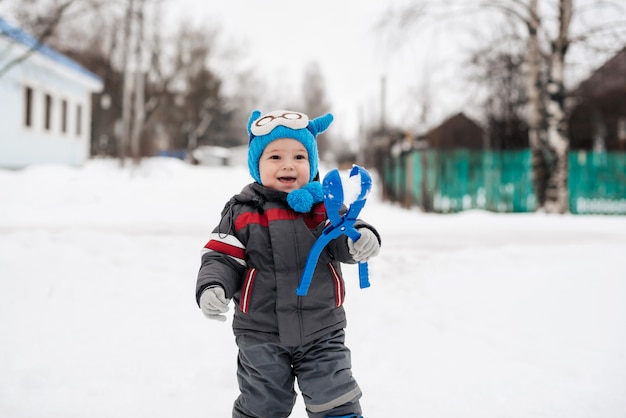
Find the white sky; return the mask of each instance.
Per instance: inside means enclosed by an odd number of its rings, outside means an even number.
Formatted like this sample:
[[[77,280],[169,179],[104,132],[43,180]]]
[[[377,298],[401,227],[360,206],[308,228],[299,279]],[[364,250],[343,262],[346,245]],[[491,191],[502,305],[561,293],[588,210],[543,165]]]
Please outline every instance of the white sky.
[[[418,71],[436,65],[432,52],[436,50],[440,58],[444,50],[452,51],[452,42],[442,42],[442,32],[432,33],[424,38],[431,41],[393,54],[388,35],[374,28],[380,17],[391,7],[397,7],[407,1],[351,0],[342,1],[326,0],[311,2],[280,0],[231,0],[227,2],[207,2],[200,0],[182,0],[176,2],[167,16],[174,22],[178,19],[188,19],[195,23],[206,21],[207,26],[221,28],[218,41],[223,46],[230,46],[243,52],[235,65],[240,68],[255,68],[255,73],[272,92],[272,98],[279,94],[290,104],[298,101],[301,95],[302,77],[307,66],[312,62],[318,62],[326,83],[326,92],[335,115],[334,131],[348,135],[357,131],[359,118],[380,120],[381,77],[385,74],[387,81],[386,114],[389,121],[398,122],[406,118],[415,119],[415,106],[410,98],[411,90],[425,81]],[[457,97],[449,92],[439,96],[435,118],[442,118],[458,110],[459,100],[464,98],[461,92]],[[453,71],[453,61],[449,55],[445,58],[448,65],[436,68],[434,78]],[[443,86],[439,83],[429,83],[431,91]],[[426,53],[431,54],[428,61],[416,57]],[[225,74],[232,73],[232,68],[226,68]],[[415,124],[415,120],[410,120],[409,125]]]
[[[487,42],[486,34],[495,29],[494,16],[458,11],[476,2],[456,3],[456,18],[450,19],[448,13],[430,11],[428,21],[421,20],[417,29],[405,35],[409,41],[397,48],[400,40],[374,28],[384,13],[415,1],[409,0],[336,0],[297,1],[283,0],[232,0],[226,1],[180,0],[170,3],[167,15],[170,22],[186,19],[220,30],[218,42],[222,47],[242,51],[238,58],[220,66],[227,87],[231,74],[244,68],[254,68],[254,73],[271,94],[266,95],[272,106],[280,107],[297,104],[301,97],[302,79],[305,69],[311,62],[319,63],[326,85],[326,92],[335,116],[334,132],[348,137],[358,132],[359,120],[370,126],[379,123],[381,116],[381,78],[386,77],[386,99],[385,114],[388,123],[408,129],[418,128],[422,104],[428,103],[429,108],[426,121],[432,127],[460,110],[476,118],[481,92],[466,82],[467,72],[466,55],[471,48]],[[580,29],[582,24],[591,29],[597,21],[614,23],[621,6],[600,5],[592,0],[580,0],[572,30]],[[571,84],[576,83],[602,64],[618,47],[599,56],[589,57],[573,47],[569,51]],[[443,2],[436,4],[447,10],[452,6]],[[544,13],[555,13],[552,8]],[[552,23],[554,16],[546,20]]]

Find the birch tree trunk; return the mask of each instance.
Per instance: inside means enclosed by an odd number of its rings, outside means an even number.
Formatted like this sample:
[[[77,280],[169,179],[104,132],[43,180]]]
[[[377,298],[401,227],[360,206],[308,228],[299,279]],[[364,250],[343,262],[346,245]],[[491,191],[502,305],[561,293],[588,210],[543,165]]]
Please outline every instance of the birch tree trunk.
[[[565,57],[570,43],[569,36],[569,30],[572,14],[572,0],[559,0],[559,32],[552,44],[549,68],[549,74],[546,87],[547,93],[546,117],[547,129],[547,146],[550,154],[554,157],[554,161],[550,168],[547,179],[544,208],[547,213],[563,213],[568,212],[568,167],[569,139],[567,135],[567,123],[565,115],[564,102],[565,96],[564,73]]]
[[[566,54],[570,43],[569,30],[572,14],[572,0],[559,0],[559,29],[555,39],[551,40],[548,61],[548,72],[544,83],[541,76],[541,58],[539,32],[542,28],[538,8],[538,0],[530,0],[528,6],[529,18],[527,22],[529,32],[528,45],[528,60],[529,134],[529,141],[532,158],[532,178],[538,209],[550,213],[564,213],[568,211],[568,164],[569,142],[567,135],[567,123],[564,106],[565,98],[564,71]]]
[[[526,23],[529,31],[527,56],[528,72],[527,88],[528,100],[528,114],[529,142],[532,159],[532,181],[538,208],[543,208],[546,200],[546,188],[548,168],[550,160],[549,156],[545,151],[546,140],[543,127],[543,110],[541,72],[541,59],[539,41],[539,31],[541,24],[538,12],[538,0],[531,0],[528,6],[528,19]]]

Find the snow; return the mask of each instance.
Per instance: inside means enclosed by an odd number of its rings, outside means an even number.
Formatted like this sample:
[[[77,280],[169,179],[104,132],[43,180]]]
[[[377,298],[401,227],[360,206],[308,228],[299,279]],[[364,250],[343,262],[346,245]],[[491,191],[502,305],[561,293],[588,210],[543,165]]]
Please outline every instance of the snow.
[[[0,416],[12,418],[49,417],[228,417],[236,394],[236,348],[229,324],[206,320],[195,304],[194,289],[200,252],[226,201],[250,179],[244,167],[193,167],[171,159],[149,159],[139,167],[121,169],[115,161],[96,160],[79,169],[53,165],[36,166],[20,171],[0,171]],[[356,266],[346,266],[348,327],[347,342],[353,353],[353,371],[364,393],[362,404],[366,418],[401,416],[439,418],[556,418],[623,418],[626,414],[626,295],[626,218],[614,216],[553,216],[542,214],[495,214],[476,210],[453,215],[424,214],[379,201],[377,183],[361,216],[378,228],[384,241],[380,256],[369,263],[371,288],[360,290]],[[291,417],[307,417],[300,397]]]

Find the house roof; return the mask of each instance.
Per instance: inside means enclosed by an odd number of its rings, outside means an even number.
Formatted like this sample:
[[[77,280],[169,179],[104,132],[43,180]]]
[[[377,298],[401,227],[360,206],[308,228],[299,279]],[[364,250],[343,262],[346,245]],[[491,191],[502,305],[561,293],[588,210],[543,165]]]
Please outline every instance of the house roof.
[[[92,72],[83,67],[79,64],[68,57],[56,51],[50,47],[42,43],[36,38],[22,30],[9,24],[4,19],[0,18],[0,34],[5,36],[13,41],[22,45],[39,53],[55,62],[95,80],[101,82],[101,78]]]
[[[597,96],[613,91],[626,89],[626,59],[626,47],[624,47],[599,68],[592,73],[591,76],[582,82],[577,89],[577,93],[586,96]]]
[[[460,148],[481,149],[484,147],[483,138],[483,129],[474,121],[461,112],[450,117],[443,122],[438,126],[430,130],[424,137],[430,146],[434,148]]]

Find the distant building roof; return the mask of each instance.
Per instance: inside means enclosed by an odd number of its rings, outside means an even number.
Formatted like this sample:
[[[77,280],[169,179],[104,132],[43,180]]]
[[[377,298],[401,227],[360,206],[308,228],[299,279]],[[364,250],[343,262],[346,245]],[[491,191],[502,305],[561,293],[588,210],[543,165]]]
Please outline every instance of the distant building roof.
[[[626,47],[624,47],[599,68],[593,72],[591,76],[580,84],[578,88],[578,93],[584,96],[596,96],[604,94],[608,92],[613,92],[617,90],[624,90],[626,87]]]
[[[58,52],[46,45],[41,43],[38,39],[20,29],[13,26],[8,23],[4,19],[0,18],[0,33],[14,41],[47,57],[54,61],[82,74],[101,82],[101,78],[66,56]]]
[[[481,127],[474,121],[461,112],[448,118],[440,125],[434,128],[424,135],[424,138],[428,143],[431,148],[440,149],[451,149],[455,148],[476,149],[482,149],[485,147],[484,142],[484,133]]]

